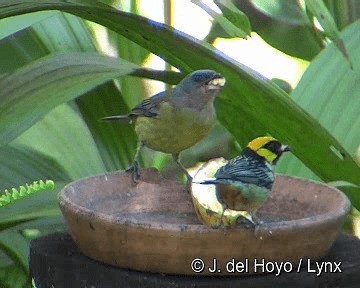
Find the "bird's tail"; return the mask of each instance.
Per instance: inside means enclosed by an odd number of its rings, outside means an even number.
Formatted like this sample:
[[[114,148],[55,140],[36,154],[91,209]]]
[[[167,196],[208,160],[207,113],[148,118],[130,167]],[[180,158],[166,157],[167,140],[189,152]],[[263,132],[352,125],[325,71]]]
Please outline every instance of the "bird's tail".
[[[128,116],[130,115],[116,115],[114,116],[110,116],[102,118],[101,119],[101,120],[108,121],[115,121],[128,122],[132,119]]]
[[[212,184],[216,184],[219,182],[215,179],[210,179],[212,180],[207,180],[199,182],[194,182],[192,183],[201,184],[205,184],[209,185]]]

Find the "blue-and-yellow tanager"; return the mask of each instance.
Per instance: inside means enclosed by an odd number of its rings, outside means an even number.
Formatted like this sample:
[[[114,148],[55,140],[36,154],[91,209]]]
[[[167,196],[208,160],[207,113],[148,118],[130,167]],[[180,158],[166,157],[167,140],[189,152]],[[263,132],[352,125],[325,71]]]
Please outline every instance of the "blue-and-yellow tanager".
[[[214,175],[215,179],[202,182],[202,184],[216,184],[219,198],[229,208],[235,210],[248,211],[253,217],[256,212],[265,202],[269,197],[275,177],[274,171],[274,167],[284,152],[290,151],[290,147],[269,136],[255,138],[244,148],[239,156],[231,160],[225,165],[219,168]]]
[[[129,114],[125,115],[105,117],[103,120],[124,120],[133,122],[138,139],[138,146],[133,163],[129,170],[133,172],[133,180],[138,179],[138,159],[141,148],[144,145],[154,150],[172,154],[173,158],[186,175],[189,183],[191,177],[179,160],[179,156],[180,152],[194,145],[208,135],[215,121],[216,117],[215,111],[213,103],[215,97],[225,84],[225,78],[220,74],[212,70],[198,70],[185,77],[178,85],[169,90],[161,92],[145,100],[133,108]]]

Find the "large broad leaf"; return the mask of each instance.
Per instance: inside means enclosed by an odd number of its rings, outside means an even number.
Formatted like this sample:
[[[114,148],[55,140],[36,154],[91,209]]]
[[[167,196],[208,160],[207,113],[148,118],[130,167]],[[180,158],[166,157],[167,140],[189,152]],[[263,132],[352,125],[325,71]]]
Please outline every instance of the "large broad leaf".
[[[56,181],[67,181],[71,179],[68,174],[56,161],[40,152],[31,149],[20,147],[16,145],[10,146],[8,145],[0,149],[0,191],[4,191],[4,189],[10,189],[26,183],[31,183],[34,181],[42,179],[50,179]],[[6,208],[1,208],[0,211],[2,211]]]
[[[344,30],[341,36],[344,40],[354,65],[354,70],[350,69],[349,65],[343,58],[336,48],[332,44],[327,48],[311,63],[291,96],[296,102],[313,116],[340,141],[351,155],[355,155],[358,146],[360,142],[360,81],[360,22],[353,24]],[[280,171],[285,171],[291,174],[314,178],[312,173],[294,157],[289,157],[288,160],[281,161],[279,164]],[[335,171],[341,168],[338,163],[328,163]],[[339,157],[343,157],[340,152]]]
[[[20,267],[13,264],[8,265],[8,266],[0,268],[0,286],[3,288],[23,288],[26,282],[30,282],[29,281],[28,277]]]
[[[61,214],[55,199],[58,192],[70,179],[66,172],[52,159],[36,151],[14,145],[2,147],[0,151],[0,182],[2,185],[2,189],[6,188],[11,189],[27,183],[31,183],[35,180],[44,179],[53,179],[56,184],[56,189],[52,191],[45,191],[32,194],[25,198],[21,199],[10,205],[5,206],[0,208],[0,247],[7,255],[25,271],[27,270],[28,262],[29,240],[24,237],[21,233],[21,229],[34,228],[38,229],[45,234],[56,229],[62,229],[63,225]],[[6,258],[0,256],[0,266],[3,261],[8,262]]]
[[[254,6],[260,11],[266,15],[279,21],[280,21],[297,25],[311,25],[311,22],[308,20],[304,10],[301,5],[301,1],[295,0],[275,0],[271,2],[267,1],[257,0],[250,0]]]
[[[27,264],[28,260],[29,240],[25,238],[17,231],[9,229],[0,233],[0,247],[18,266],[22,268],[24,272],[28,270],[28,266]]]
[[[121,94],[113,82],[108,82],[87,93],[81,97],[76,99],[76,103],[96,144],[96,150],[91,155],[94,157],[101,157],[106,170],[114,170],[123,168],[128,166],[132,159],[136,145],[136,137],[132,128],[128,124],[111,123],[99,121],[99,118],[110,115],[119,114],[126,114],[129,110],[125,102],[128,103],[127,98],[128,98],[141,99],[132,93],[138,93],[141,89],[133,90],[130,94],[127,85],[121,85]],[[58,13],[58,15],[34,25],[29,33],[36,36],[36,42],[41,43],[50,52],[55,52],[96,51],[95,47],[90,38],[89,32],[82,19],[68,14]],[[72,137],[65,132],[61,133],[61,125],[56,129],[64,141],[63,146],[69,148],[70,145],[81,147],[81,141],[75,144]],[[77,163],[79,167],[84,169],[89,165],[83,163],[89,159],[81,157],[79,153],[70,153],[71,149],[66,153],[70,156],[78,159]],[[120,81],[141,88],[139,84],[139,80],[125,79],[122,77]],[[73,131],[74,134],[78,134],[76,138],[81,138],[78,132],[80,130],[70,125],[63,131]],[[132,61],[134,57],[121,57],[127,60],[136,63],[140,61]],[[131,53],[136,54],[136,47],[131,47]],[[123,43],[123,51],[128,43]],[[62,139],[54,139],[59,144]],[[66,166],[67,170],[73,167]],[[26,45],[23,50],[28,49]],[[60,117],[57,121],[62,121]],[[85,175],[91,175],[90,172]]]
[[[92,53],[68,53],[50,56],[34,62],[25,67],[20,69],[9,75],[0,79],[0,117],[2,121],[0,123],[0,145],[7,144],[39,120],[51,109],[64,102],[68,101],[113,78],[128,74],[135,70],[136,66],[126,62]]]
[[[46,162],[42,163],[42,158],[38,159],[35,154],[34,159],[30,158],[21,159],[21,166],[32,165],[32,161],[36,161],[37,165],[31,167],[33,173],[39,173],[38,177],[32,177],[33,180],[40,179],[41,171],[48,171],[47,178],[57,180],[55,171],[65,171],[68,176],[65,180],[71,181],[79,178],[101,173],[106,170],[103,160],[100,156],[97,147],[91,134],[81,115],[67,104],[63,104],[58,106],[45,116],[44,118],[22,134],[13,142],[20,151],[26,152],[27,147],[41,155],[48,155],[53,162],[54,169],[49,169],[45,166]],[[16,184],[20,185],[25,182],[20,179],[20,175],[14,175],[14,180],[18,180]],[[1,175],[8,175],[7,171],[0,171]],[[7,160],[11,166],[11,157]],[[26,174],[26,170],[24,170],[23,174]]]
[[[350,24],[359,20],[360,10],[359,1],[351,0],[347,1],[329,0],[323,0],[326,6],[329,10],[331,14],[334,19],[336,24],[340,31],[344,28]]]
[[[56,12],[52,12],[46,11],[45,12],[41,12],[35,13],[31,15],[23,15],[19,17],[15,18],[9,18],[0,20],[0,28],[1,26],[0,35],[0,40],[4,38],[30,26],[47,18],[51,17],[56,14]]]
[[[353,160],[348,152],[312,117],[290,99],[286,93],[266,79],[217,51],[212,47],[203,44],[191,37],[164,25],[139,16],[133,15],[87,1],[54,1],[5,1],[0,4],[0,17],[8,16],[49,9],[56,9],[71,13],[99,23],[123,35],[159,55],[172,64],[183,70],[188,71],[205,67],[216,70],[224,74],[228,81],[227,87],[224,91],[227,103],[235,107],[237,114],[229,114],[227,109],[218,109],[218,114],[223,123],[233,123],[237,126],[225,126],[231,131],[238,129],[251,130],[260,135],[268,132],[282,141],[290,144],[293,149],[293,153],[303,161],[309,168],[326,181],[341,180],[360,185],[360,168]],[[360,197],[353,192],[350,196],[357,206],[360,207]],[[239,135],[238,139],[242,144],[249,140],[248,135]],[[338,151],[345,156],[342,160],[334,151]],[[226,118],[233,118],[238,120],[225,122]],[[219,102],[224,101],[220,97]],[[221,107],[226,108],[226,104]],[[337,169],[333,169],[334,165]]]
[[[299,1],[295,0],[273,0],[269,1],[257,0],[233,0],[236,5],[245,12],[250,19],[252,25],[253,31],[260,35],[264,40],[272,46],[290,55],[304,59],[310,60],[319,53],[323,45],[314,32],[311,23],[300,6]],[[211,30],[216,32],[216,26]]]
[[[127,107],[120,93],[110,86],[106,85],[103,85],[94,92],[87,93],[77,100],[81,112],[91,132],[97,147],[98,153],[100,155],[105,167],[105,170],[109,171],[122,169],[128,167],[132,162],[136,146],[136,136],[132,126],[128,123],[123,123],[99,121],[103,116],[124,114],[128,113]],[[98,101],[99,95],[101,95],[101,101]],[[97,106],[93,106],[96,102]]]
[[[0,230],[10,227],[20,221],[26,221],[45,216],[59,215],[60,212],[56,202],[56,194],[63,185],[71,179],[65,170],[58,165],[56,161],[41,153],[31,149],[14,145],[2,147],[0,151],[0,174],[1,192],[5,189],[17,188],[21,185],[30,184],[36,180],[43,180],[50,179],[54,181],[56,185],[56,189],[52,191],[39,192],[17,201],[13,204],[1,207],[0,212]]]
[[[340,37],[340,33],[334,20],[331,14],[327,8],[322,0],[305,0],[306,5],[314,16],[315,16],[322,27],[326,35],[333,41],[344,56],[350,63],[352,66],[352,64],[344,44],[344,42]]]
[[[123,59],[138,65],[141,66],[146,58],[150,56],[150,52],[143,47],[133,42],[113,31],[106,29],[109,45],[113,50],[117,51],[118,56]],[[129,108],[130,107],[133,107],[143,100],[147,94],[144,83],[143,79],[139,78],[129,77],[124,77],[118,80],[117,80],[121,88],[122,95]],[[129,7],[125,12],[130,12],[135,14],[139,14],[139,1],[135,0],[126,1]],[[120,2],[125,2],[123,1],[117,1],[119,6],[125,9],[127,5]],[[94,29],[93,33],[98,29],[99,25],[94,26],[90,25],[91,28]],[[98,41],[105,41],[98,37],[96,40]],[[97,45],[100,46],[101,42]]]
[[[251,27],[250,22],[246,14],[239,10],[231,1],[227,1],[215,0],[214,2],[221,10],[223,14],[218,14],[200,0],[192,0],[192,2],[200,7],[212,17],[213,17],[214,22],[218,24],[221,28],[230,38],[239,37],[246,39],[249,35],[250,37]]]
[[[69,182],[71,179],[67,173],[56,161],[40,152],[27,148],[21,147],[17,145],[7,145],[0,150],[0,182],[1,192],[5,189],[11,190],[11,188],[16,188],[21,185],[29,184],[36,180],[44,180],[49,179],[54,180],[58,189],[50,192],[36,193],[28,197],[22,199],[11,205],[1,207],[0,212],[0,230],[10,226],[14,223],[39,217],[59,214],[59,210],[55,201],[57,193],[64,183]]]

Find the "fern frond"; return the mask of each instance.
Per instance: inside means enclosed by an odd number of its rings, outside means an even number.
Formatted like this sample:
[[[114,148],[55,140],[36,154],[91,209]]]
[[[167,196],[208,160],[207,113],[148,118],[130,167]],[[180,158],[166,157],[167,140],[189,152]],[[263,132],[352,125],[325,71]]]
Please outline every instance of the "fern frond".
[[[28,196],[34,193],[43,191],[48,190],[53,190],[55,186],[54,182],[51,180],[47,180],[45,181],[42,180],[38,181],[34,181],[31,185],[27,184],[24,186],[20,186],[17,190],[16,188],[12,188],[10,193],[6,188],[5,190],[0,197],[0,207],[10,204],[18,200]]]

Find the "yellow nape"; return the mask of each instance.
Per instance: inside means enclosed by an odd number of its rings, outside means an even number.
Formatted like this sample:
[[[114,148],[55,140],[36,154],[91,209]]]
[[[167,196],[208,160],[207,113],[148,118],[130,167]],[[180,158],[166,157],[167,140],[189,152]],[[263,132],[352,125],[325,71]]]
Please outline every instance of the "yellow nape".
[[[269,136],[263,136],[265,137],[261,137],[255,138],[255,139],[248,143],[247,147],[248,147],[254,151],[258,151],[261,148],[266,144],[277,139],[274,138]]]

